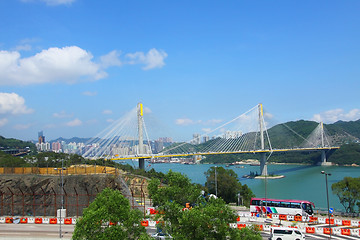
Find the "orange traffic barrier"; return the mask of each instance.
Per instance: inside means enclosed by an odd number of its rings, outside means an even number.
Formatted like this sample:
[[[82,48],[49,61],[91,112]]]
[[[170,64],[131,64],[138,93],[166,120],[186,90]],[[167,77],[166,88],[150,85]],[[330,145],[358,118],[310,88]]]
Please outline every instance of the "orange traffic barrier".
[[[151,216],[153,214],[158,214],[158,210],[156,210],[152,208],[151,207],[150,212]]]
[[[42,222],[42,218],[35,218],[35,224],[42,224],[43,220]]]
[[[306,233],[315,233],[315,227],[306,227]]]
[[[238,229],[241,229],[246,227],[246,224],[237,224]]]
[[[149,226],[148,225],[148,221],[141,221],[141,225],[145,227]]]
[[[287,220],[287,216],[283,214],[280,214],[279,217],[280,220]]]
[[[65,218],[64,223],[65,224],[72,224],[72,219],[70,218]],[[111,221],[110,224],[111,226]],[[114,223],[114,225],[115,225],[115,224]]]
[[[310,217],[310,222],[317,222],[318,220],[318,218],[316,217]]]
[[[330,219],[330,224],[334,224],[334,219],[332,219],[334,218]],[[329,224],[329,218],[326,219],[326,224]]]
[[[28,223],[28,219],[26,218],[21,218],[20,220],[20,224],[21,223],[23,224]]]
[[[330,228],[329,228],[323,228],[323,233],[326,234],[331,234],[329,233],[333,231],[330,231]],[[331,228],[331,230],[332,230],[332,229]]]
[[[13,218],[9,217],[6,217],[5,222],[6,223],[13,223]]]
[[[263,225],[255,225],[255,229],[256,227],[259,231],[263,231]]]
[[[342,220],[342,225],[345,226],[351,226],[351,221],[349,220]]]
[[[49,223],[52,224],[57,224],[57,218],[50,218]]]
[[[302,216],[294,216],[294,221],[296,221],[301,222],[302,220]]]
[[[341,229],[341,233],[342,235],[346,235],[350,236],[351,234],[351,233],[350,229],[341,228],[343,229]]]

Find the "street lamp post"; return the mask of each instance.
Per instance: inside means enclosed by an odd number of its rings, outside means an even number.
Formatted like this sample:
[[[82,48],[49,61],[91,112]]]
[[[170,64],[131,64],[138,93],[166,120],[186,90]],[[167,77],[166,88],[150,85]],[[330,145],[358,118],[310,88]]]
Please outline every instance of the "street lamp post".
[[[329,201],[328,186],[328,182],[327,177],[332,175],[330,174],[332,173],[327,173],[324,171],[320,171],[322,172],[320,173],[325,175],[326,189],[327,199],[327,203],[328,217],[329,223],[330,237],[331,239],[331,227],[330,214]]]
[[[61,239],[62,237],[62,214],[64,202],[63,195],[63,184],[64,186],[63,179],[63,171],[67,169],[65,167],[64,169],[63,162],[63,158],[62,161],[62,165],[61,169],[56,168],[53,170],[60,171],[61,186],[60,190],[61,198],[61,207],[59,217],[59,235]]]

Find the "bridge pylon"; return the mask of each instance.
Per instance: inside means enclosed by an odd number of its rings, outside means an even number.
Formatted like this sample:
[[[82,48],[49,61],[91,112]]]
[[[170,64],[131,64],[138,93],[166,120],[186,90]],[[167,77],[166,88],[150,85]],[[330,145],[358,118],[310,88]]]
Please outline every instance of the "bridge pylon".
[[[264,130],[265,129],[263,115],[263,108],[262,104],[259,104],[258,106],[259,114],[259,118],[260,136],[261,146],[261,150],[265,150]],[[260,169],[261,175],[265,176],[268,175],[266,154],[265,152],[260,154]]]
[[[328,166],[333,164],[331,162],[327,162],[326,156],[326,152],[327,151],[323,150],[321,152],[321,166]],[[323,148],[325,147],[324,140],[325,131],[324,130],[323,122],[320,122],[320,126],[321,142],[321,147]]]
[[[137,111],[138,129],[138,154],[141,155],[144,153],[143,138],[143,105],[140,101],[137,106]],[[138,160],[139,164],[139,169],[145,169],[145,159],[143,158],[141,158]]]

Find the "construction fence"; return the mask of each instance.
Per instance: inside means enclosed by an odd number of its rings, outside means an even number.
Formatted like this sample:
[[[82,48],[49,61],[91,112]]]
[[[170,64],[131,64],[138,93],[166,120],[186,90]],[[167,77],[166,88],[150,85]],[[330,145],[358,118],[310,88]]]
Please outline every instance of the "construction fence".
[[[2,175],[0,183],[0,216],[45,216],[57,216],[57,210],[63,207],[66,211],[66,216],[75,217],[82,216],[84,208],[86,208],[105,187],[109,187],[120,190],[124,196],[129,199],[131,207],[139,209],[145,213],[145,203],[147,199],[147,181],[143,178],[125,174],[118,169],[111,167],[88,165],[77,165],[66,168],[62,172],[61,169],[32,167],[0,168],[0,175]],[[97,177],[89,176],[97,173]],[[106,184],[101,185],[102,182],[106,182]],[[29,182],[24,185],[24,181]]]

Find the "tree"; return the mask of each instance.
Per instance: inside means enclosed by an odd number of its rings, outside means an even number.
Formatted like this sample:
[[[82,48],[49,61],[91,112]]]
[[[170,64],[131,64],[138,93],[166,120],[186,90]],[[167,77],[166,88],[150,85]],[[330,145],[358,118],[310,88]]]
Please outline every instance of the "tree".
[[[223,200],[219,199],[211,199],[206,203],[202,203],[196,206],[191,209],[186,211],[180,212],[179,217],[179,221],[178,225],[173,228],[173,234],[176,239],[194,239],[192,240],[201,239],[226,239],[226,236],[230,236],[233,229],[228,226],[228,223],[236,221],[236,216],[230,208],[226,206]]]
[[[89,206],[89,207],[84,210],[83,217],[78,220],[75,227],[72,239],[77,240],[85,239],[89,240],[96,239],[149,239],[149,238],[144,227],[140,225],[142,218],[142,213],[138,210],[131,210],[129,202],[119,191],[106,188],[101,192]]]
[[[237,194],[239,193],[243,200],[243,204],[249,206],[251,198],[255,196],[247,185],[242,185],[238,180],[238,175],[231,169],[225,169],[222,167],[212,167],[205,173],[206,177],[207,181],[206,180],[205,186],[208,190],[209,194],[210,193],[216,194],[215,183],[215,168],[216,170],[217,190],[218,194],[217,196],[222,198],[226,202],[228,203],[237,201]]]
[[[182,211],[176,207],[177,203],[169,203],[169,209],[173,209],[177,211],[171,211],[171,219],[176,217],[176,221],[171,221],[171,225],[167,223],[165,228],[170,232],[175,239],[184,240],[188,239],[197,240],[201,240],[205,239],[209,240],[236,239],[251,239],[253,240],[262,239],[260,233],[255,228],[251,228],[244,230],[240,230],[237,228],[233,228],[229,227],[229,223],[233,223],[236,222],[236,216],[233,210],[221,199],[210,198],[206,202],[203,198],[198,200],[197,204],[188,210]],[[164,218],[170,219],[168,216],[169,212],[165,211],[164,214]]]
[[[148,190],[153,202],[154,206],[164,206],[168,202],[175,202],[180,205],[185,206],[186,203],[194,203],[199,196],[201,191],[201,187],[195,184],[191,183],[191,180],[186,176],[180,173],[169,170],[169,172],[164,176],[166,185],[162,184],[159,179],[152,179],[149,183]]]
[[[161,214],[157,214],[157,219],[162,223],[158,225],[164,232],[168,232],[176,239],[188,239],[201,240],[205,239],[209,240],[214,239],[242,239],[241,236],[256,236],[253,238],[243,238],[246,239],[261,239],[259,232],[251,229],[244,233],[238,229],[229,228],[229,223],[236,222],[236,215],[222,199],[206,198],[201,194],[201,186],[192,183],[185,175],[170,170],[165,176],[164,181],[168,183],[163,185],[159,179],[152,179],[148,186],[149,193],[152,198],[154,204],[158,209]],[[190,203],[190,209],[184,210],[186,203]]]
[[[331,188],[333,192],[337,195],[340,201],[340,202],[344,207],[347,213],[354,213],[355,211],[355,205],[360,202],[360,178],[345,177],[344,179],[336,183],[332,184]]]
[[[247,227],[243,228],[238,232],[236,232],[234,239],[249,240],[262,240],[262,236],[260,234],[258,227],[252,226],[251,227]]]

